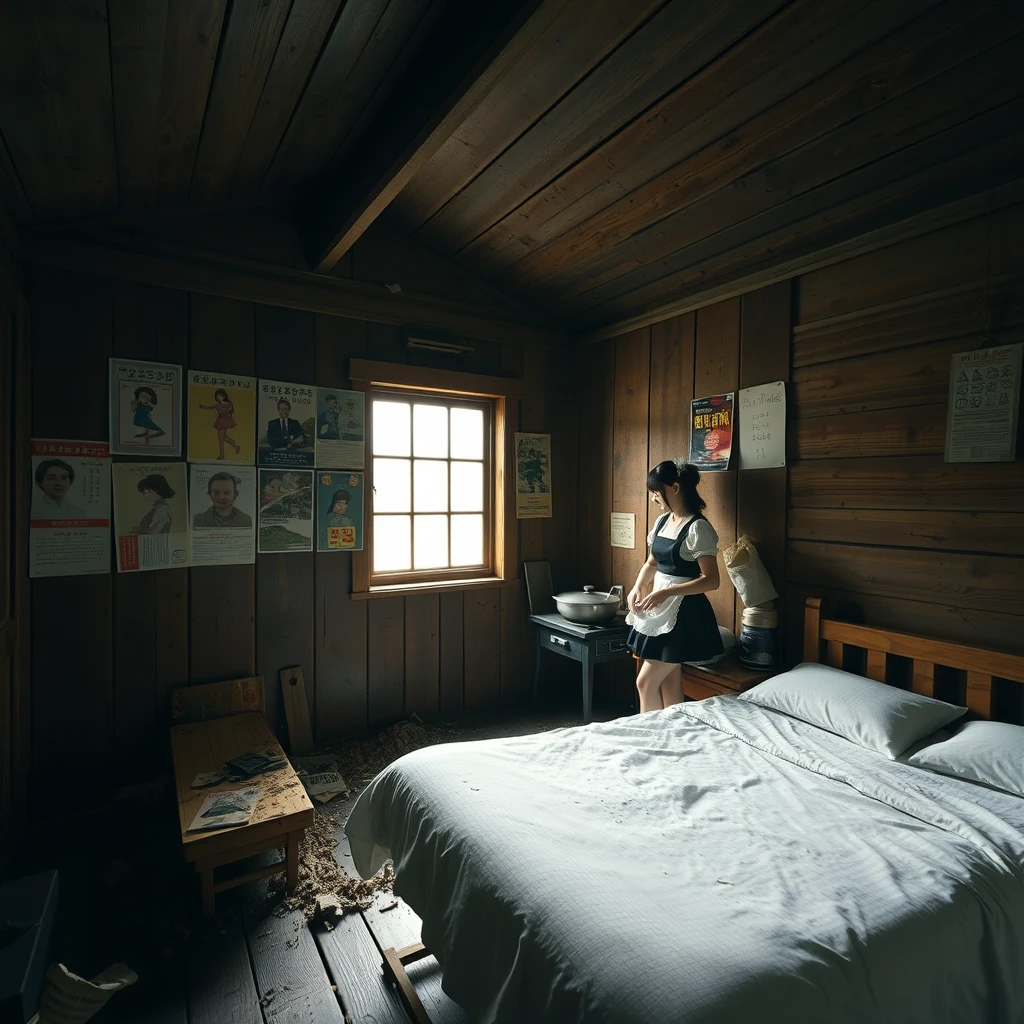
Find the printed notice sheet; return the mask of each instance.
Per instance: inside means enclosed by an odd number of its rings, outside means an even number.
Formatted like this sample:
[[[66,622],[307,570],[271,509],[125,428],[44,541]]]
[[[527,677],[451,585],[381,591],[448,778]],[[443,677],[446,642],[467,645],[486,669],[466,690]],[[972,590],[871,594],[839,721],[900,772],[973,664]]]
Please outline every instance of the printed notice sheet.
[[[258,399],[258,463],[262,466],[303,468],[314,466],[316,411],[315,389],[311,386],[260,379]]]
[[[951,358],[951,366],[945,449],[945,462],[978,462],[1011,461],[1015,458],[1021,384],[1022,352],[1024,345],[1017,343],[955,354]]]
[[[113,466],[114,521],[117,538],[117,563],[119,572],[147,570],[184,566],[189,564],[189,540],[186,463],[182,462],[149,464],[123,461]]]
[[[253,465],[255,460],[257,378],[193,370],[188,373],[187,412],[188,434],[188,461],[193,462],[216,461],[242,465]]]
[[[279,470],[260,469],[259,474],[259,520],[258,549],[260,553],[308,552],[313,550],[313,470]]]
[[[365,435],[364,394],[359,391],[350,391],[319,387],[316,391],[317,401],[316,442],[316,464],[318,468],[337,468],[360,469],[364,468],[364,441]]]
[[[738,434],[739,466],[740,470],[761,469],[785,466],[786,412],[785,381],[769,383],[739,390],[736,430]]]
[[[181,456],[182,368],[177,365],[117,359],[109,359],[110,454],[128,454],[146,458],[154,456]]]
[[[33,439],[31,443],[31,465],[32,469],[30,527],[29,570],[31,577],[39,577],[105,573],[110,570],[111,473],[108,443],[102,442]]]
[[[733,435],[733,406],[734,392],[695,399],[691,403],[691,425],[689,462],[703,471],[728,470],[730,461]]]
[[[516,489],[516,518],[552,518],[552,509],[550,455],[550,434],[515,433]]]
[[[317,470],[317,550],[321,552],[352,550],[363,550],[363,472],[327,472]]]
[[[255,562],[256,514],[256,468],[249,466],[231,466],[226,468],[220,463],[191,465],[189,501],[192,565],[249,564]]]

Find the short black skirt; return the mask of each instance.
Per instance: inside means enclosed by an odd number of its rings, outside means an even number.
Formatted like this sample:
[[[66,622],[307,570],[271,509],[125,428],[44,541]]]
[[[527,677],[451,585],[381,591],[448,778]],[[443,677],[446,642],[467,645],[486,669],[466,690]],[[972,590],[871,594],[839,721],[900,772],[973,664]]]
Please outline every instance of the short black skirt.
[[[631,628],[626,645],[641,659],[676,664],[687,662],[709,660],[722,654],[724,650],[718,625],[713,608],[704,593],[684,596],[679,607],[676,623],[671,631],[662,635],[648,636]]]

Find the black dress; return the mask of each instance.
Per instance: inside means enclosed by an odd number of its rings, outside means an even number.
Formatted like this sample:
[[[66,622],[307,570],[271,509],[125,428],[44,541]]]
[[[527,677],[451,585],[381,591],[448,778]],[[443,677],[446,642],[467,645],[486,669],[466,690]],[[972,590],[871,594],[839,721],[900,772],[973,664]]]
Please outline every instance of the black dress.
[[[672,663],[709,660],[723,653],[723,646],[715,613],[705,593],[685,595],[680,601],[675,624],[669,632],[651,636],[631,629],[626,643],[641,659]],[[665,575],[692,580],[700,575],[698,561],[684,558],[680,553],[693,521],[705,518],[699,514],[690,518],[680,530],[676,538],[661,537],[660,532],[667,517],[667,512],[655,524],[651,552],[655,558],[658,570]]]

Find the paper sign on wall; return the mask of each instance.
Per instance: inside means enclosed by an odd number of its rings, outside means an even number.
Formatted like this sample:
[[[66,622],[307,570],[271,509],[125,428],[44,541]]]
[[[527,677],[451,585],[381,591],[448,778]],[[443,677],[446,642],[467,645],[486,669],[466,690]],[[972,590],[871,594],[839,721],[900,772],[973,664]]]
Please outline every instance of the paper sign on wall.
[[[785,382],[778,381],[740,390],[738,411],[739,465],[740,470],[762,469],[785,466],[786,410]]]
[[[1024,345],[1018,343],[954,354],[951,358],[951,366],[945,449],[945,462],[975,462],[1012,461],[1015,457],[1017,426],[1021,384],[1022,352]]]
[[[611,512],[610,529],[611,547],[630,549],[635,549],[635,513]]]

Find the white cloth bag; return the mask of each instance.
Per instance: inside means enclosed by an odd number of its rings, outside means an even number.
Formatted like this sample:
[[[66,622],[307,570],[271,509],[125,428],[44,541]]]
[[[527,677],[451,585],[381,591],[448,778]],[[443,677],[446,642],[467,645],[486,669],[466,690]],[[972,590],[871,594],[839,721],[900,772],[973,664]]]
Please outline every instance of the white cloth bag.
[[[745,606],[750,607],[764,604],[777,598],[777,593],[751,539],[747,535],[743,535],[723,552],[723,558],[729,577]]]

